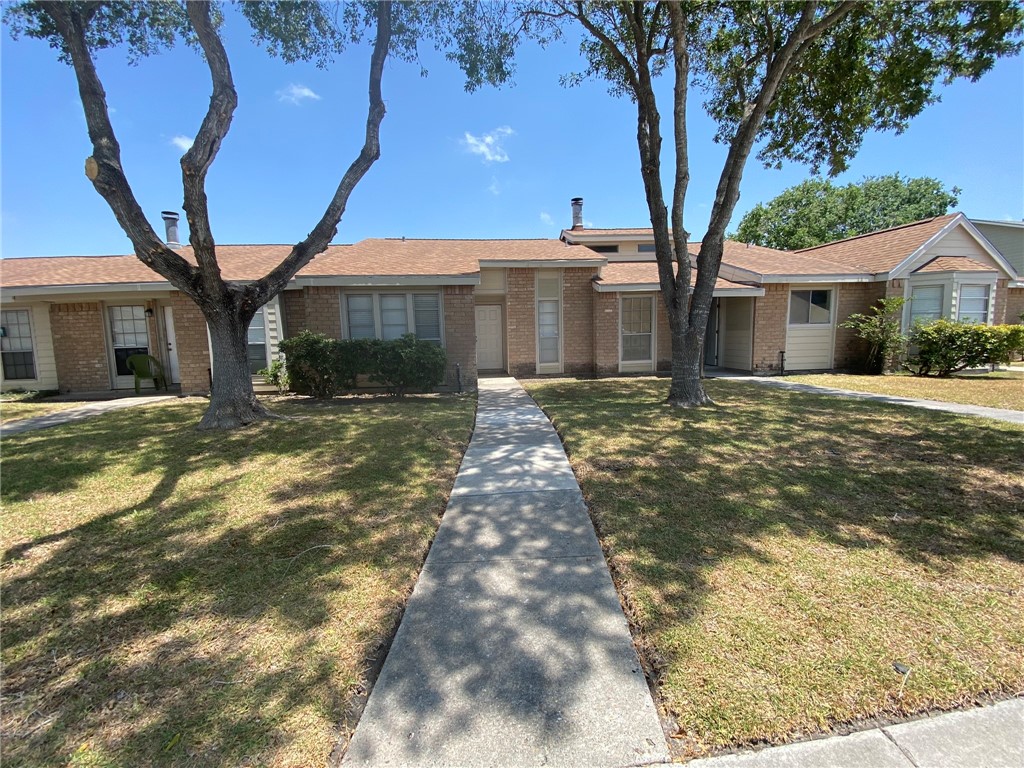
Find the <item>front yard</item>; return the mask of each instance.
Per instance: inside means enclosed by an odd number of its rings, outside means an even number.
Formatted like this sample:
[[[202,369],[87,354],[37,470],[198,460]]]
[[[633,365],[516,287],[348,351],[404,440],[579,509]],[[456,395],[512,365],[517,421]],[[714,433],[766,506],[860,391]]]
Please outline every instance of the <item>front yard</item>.
[[[47,415],[86,404],[81,401],[59,401],[40,397],[35,393],[5,393],[0,396],[0,423],[5,425],[16,421],[32,417]]]
[[[664,405],[667,381],[633,380],[524,382],[560,430],[590,508],[645,660],[654,670],[662,705],[678,722],[677,754],[685,756],[742,744],[785,741],[871,717],[895,717],[1018,693],[1024,688],[1024,478],[1024,428],[1009,424],[723,381],[707,382],[719,408],[680,412]],[[911,668],[904,685],[894,661]]]
[[[281,401],[272,407],[292,417],[225,435],[192,431],[204,404],[184,400],[112,413],[83,422],[8,438],[3,443],[2,580],[4,606],[2,751],[5,766],[222,765],[322,765],[345,728],[354,726],[352,704],[381,643],[392,631],[442,513],[473,424],[473,399],[439,396],[320,405]]]
[[[896,375],[878,376],[835,374],[787,375],[784,380],[799,383],[902,397],[927,399],[998,408],[1024,411],[1024,371],[1000,371],[986,374],[958,374],[948,378],[916,377],[909,375]]]

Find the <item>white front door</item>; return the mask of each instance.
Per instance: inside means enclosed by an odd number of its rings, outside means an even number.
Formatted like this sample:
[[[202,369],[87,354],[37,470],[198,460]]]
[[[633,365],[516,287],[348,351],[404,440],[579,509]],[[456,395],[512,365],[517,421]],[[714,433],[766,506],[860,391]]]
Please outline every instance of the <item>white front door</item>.
[[[173,316],[173,310],[171,306],[164,306],[164,314],[165,332],[167,343],[167,350],[168,370],[169,384],[180,384],[180,373]]]
[[[113,384],[115,389],[126,389],[134,387],[134,376],[127,366],[127,358],[136,354],[150,354],[148,326],[144,305],[108,306],[113,358]],[[152,380],[143,380],[142,385],[149,388],[153,386]]]
[[[477,305],[476,310],[477,366],[478,370],[502,370],[504,366],[502,350],[502,305]]]

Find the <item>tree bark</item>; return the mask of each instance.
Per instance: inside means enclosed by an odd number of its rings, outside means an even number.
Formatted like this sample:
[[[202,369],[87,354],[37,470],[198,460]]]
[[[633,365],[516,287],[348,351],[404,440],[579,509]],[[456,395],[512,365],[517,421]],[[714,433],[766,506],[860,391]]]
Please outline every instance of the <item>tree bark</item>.
[[[212,303],[202,308],[208,326],[213,359],[211,400],[208,408],[197,427],[201,430],[218,429],[233,429],[273,416],[258,400],[253,389],[248,360],[247,345],[248,322],[237,311],[226,311],[223,306]]]
[[[714,404],[704,390],[702,373],[704,333],[691,326],[687,331],[681,334],[673,334],[672,343],[672,377],[667,401],[671,406],[688,408]]]

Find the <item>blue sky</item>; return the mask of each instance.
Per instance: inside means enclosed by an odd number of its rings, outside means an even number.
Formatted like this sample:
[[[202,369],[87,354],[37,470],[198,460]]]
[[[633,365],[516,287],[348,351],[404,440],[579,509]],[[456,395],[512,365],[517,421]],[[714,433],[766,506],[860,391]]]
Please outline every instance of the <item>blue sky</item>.
[[[466,94],[457,68],[430,50],[421,55],[430,76],[421,78],[419,67],[392,60],[386,69],[383,87],[388,110],[382,129],[382,156],[353,194],[335,242],[352,242],[367,237],[553,238],[569,221],[569,198],[582,195],[586,224],[597,227],[650,225],[638,168],[633,104],[610,96],[600,82],[566,90],[558,76],[581,68],[574,44],[556,43],[546,50],[524,48],[514,86]],[[240,99],[232,129],[211,172],[207,185],[214,234],[219,243],[292,243],[312,228],[362,142],[368,52],[353,48],[326,71],[269,58],[250,42],[243,24],[230,18],[224,33]],[[91,153],[71,68],[57,62],[47,44],[31,39],[11,40],[5,29],[1,45],[2,254],[8,256],[129,253],[131,248],[106,205],[83,175],[83,161]],[[870,134],[841,182],[886,173],[934,177],[963,189],[959,208],[974,218],[1021,218],[1024,213],[1024,59],[1004,60],[978,83],[957,82],[902,135]],[[160,210],[181,208],[180,145],[195,133],[209,99],[209,74],[195,52],[182,46],[129,67],[122,52],[105,52],[98,58],[128,177],[145,212],[161,234]],[[725,150],[711,141],[714,129],[694,98],[690,118],[691,183],[686,213],[688,230],[702,234]],[[809,177],[809,168],[795,164],[769,171],[753,160],[748,164],[733,228],[750,207]]]

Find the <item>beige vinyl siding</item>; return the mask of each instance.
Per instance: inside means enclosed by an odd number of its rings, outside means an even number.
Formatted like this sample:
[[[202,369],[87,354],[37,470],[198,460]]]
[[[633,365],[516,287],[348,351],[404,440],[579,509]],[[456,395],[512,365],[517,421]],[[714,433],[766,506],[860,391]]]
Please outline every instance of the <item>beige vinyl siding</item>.
[[[833,325],[811,326],[800,328],[791,325],[788,329],[787,337],[785,366],[787,370],[808,370],[827,369],[831,367],[831,351],[833,331]]]
[[[480,271],[480,285],[476,287],[475,292],[482,294],[502,294],[506,293],[506,270],[502,268],[482,268]]]
[[[264,308],[265,316],[266,339],[270,361],[279,360],[279,343],[283,336],[283,317],[279,296],[275,296]]]
[[[996,269],[1001,269],[997,263],[973,236],[966,231],[962,226],[958,226],[943,237],[916,260],[913,269],[937,257],[944,256],[950,256],[967,257]]]
[[[49,313],[49,304],[41,302],[31,304],[17,303],[4,304],[4,310],[29,310],[33,345],[33,361],[35,368],[36,378],[4,381],[2,367],[0,367],[0,387],[4,392],[13,389],[38,390],[58,390],[58,384]]]
[[[730,297],[722,300],[721,306],[724,310],[721,320],[722,333],[721,354],[722,364],[727,368],[741,370],[750,370],[752,358],[752,339],[753,299],[749,297]]]

